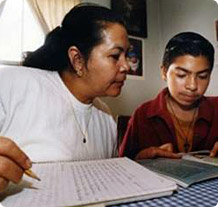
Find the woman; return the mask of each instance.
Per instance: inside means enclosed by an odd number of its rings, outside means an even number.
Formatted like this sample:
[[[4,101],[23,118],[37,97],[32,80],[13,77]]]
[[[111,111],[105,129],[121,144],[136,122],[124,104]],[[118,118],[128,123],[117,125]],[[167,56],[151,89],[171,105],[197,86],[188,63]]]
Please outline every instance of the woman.
[[[47,35],[44,45],[34,52],[28,54],[23,63],[24,67],[8,67],[0,70],[0,88],[5,90],[0,90],[0,129],[1,133],[0,146],[0,190],[4,190],[9,181],[17,182],[21,179],[23,172],[31,166],[31,161],[37,162],[65,160],[80,160],[109,158],[116,155],[116,125],[106,105],[97,98],[103,96],[119,96],[129,68],[126,56],[129,45],[127,33],[122,21],[110,10],[101,6],[86,4],[80,4],[72,9],[64,18],[62,24]]]
[[[204,94],[209,84],[214,62],[214,49],[211,43],[199,34],[189,32],[185,32],[175,36],[170,40],[166,46],[161,69],[162,77],[167,82],[167,87],[153,100],[147,102],[138,107],[130,120],[128,128],[119,151],[120,156],[127,156],[135,159],[139,159],[159,157],[164,157],[179,158],[178,152],[185,152],[201,150],[211,150],[210,156],[216,156],[218,149],[218,97],[205,97]]]

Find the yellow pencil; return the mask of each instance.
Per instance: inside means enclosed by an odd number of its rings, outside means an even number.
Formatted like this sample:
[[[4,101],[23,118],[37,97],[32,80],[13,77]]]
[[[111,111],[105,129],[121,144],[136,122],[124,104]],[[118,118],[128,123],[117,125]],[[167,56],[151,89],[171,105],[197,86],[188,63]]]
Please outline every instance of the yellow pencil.
[[[41,179],[33,172],[29,169],[27,170],[25,170],[24,173],[28,176],[33,178],[39,181],[41,181]]]

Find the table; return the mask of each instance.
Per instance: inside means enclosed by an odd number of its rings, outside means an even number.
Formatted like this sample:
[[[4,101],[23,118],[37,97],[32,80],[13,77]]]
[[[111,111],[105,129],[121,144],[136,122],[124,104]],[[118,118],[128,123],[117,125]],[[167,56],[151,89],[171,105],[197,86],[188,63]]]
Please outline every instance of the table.
[[[218,207],[218,179],[214,179],[210,180],[195,184],[187,188],[179,188],[178,192],[177,192],[170,196],[157,198],[143,201],[140,201],[132,203],[122,204],[110,206],[111,207],[214,207]]]

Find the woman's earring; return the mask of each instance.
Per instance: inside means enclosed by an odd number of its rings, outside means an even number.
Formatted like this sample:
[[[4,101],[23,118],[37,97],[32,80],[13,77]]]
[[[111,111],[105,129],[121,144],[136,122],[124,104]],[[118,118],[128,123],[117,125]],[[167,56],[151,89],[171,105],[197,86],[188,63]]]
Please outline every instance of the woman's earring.
[[[76,72],[79,77],[82,77],[83,73],[82,70],[77,70]]]

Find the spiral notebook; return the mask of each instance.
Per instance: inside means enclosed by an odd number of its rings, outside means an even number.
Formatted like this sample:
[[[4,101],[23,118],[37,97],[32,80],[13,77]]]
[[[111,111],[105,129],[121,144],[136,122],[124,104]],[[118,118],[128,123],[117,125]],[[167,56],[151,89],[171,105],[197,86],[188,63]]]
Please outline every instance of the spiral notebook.
[[[50,163],[34,164],[32,170],[41,178],[40,182],[32,179],[24,175],[22,182],[18,185],[10,185],[7,191],[1,194],[0,195],[0,201],[3,206],[12,207],[18,206],[27,207],[44,206],[48,207],[61,206],[76,206],[101,203],[106,204],[112,204],[119,203],[142,200],[161,196],[170,195],[177,189],[176,183],[160,176],[147,169],[135,162],[127,158],[113,158],[109,159],[88,161],[66,162]]]

